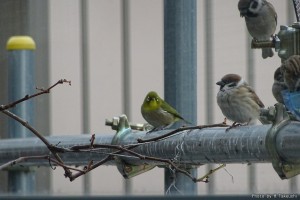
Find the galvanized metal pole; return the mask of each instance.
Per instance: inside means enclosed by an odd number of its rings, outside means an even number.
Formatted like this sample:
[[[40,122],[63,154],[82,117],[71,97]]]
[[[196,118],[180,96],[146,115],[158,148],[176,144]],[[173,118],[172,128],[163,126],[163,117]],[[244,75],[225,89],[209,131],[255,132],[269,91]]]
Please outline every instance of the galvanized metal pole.
[[[10,103],[21,98],[28,94],[33,94],[35,86],[35,74],[34,57],[35,43],[30,37],[26,36],[16,36],[10,38],[7,43],[8,57],[8,99]],[[33,194],[35,191],[35,174],[33,170],[29,168],[20,168],[18,169],[10,170],[8,174],[8,186],[9,192],[16,194]],[[30,124],[34,124],[34,100],[29,100],[22,103],[13,108],[12,112],[26,120]],[[9,119],[9,130],[8,135],[12,138],[25,138],[33,136],[31,132],[29,131],[23,126],[14,120]]]
[[[215,96],[213,88],[215,86],[215,82],[213,80],[213,66],[214,68],[213,59],[213,55],[214,57],[213,50],[213,19],[212,21],[213,15],[213,0],[207,0],[203,3],[205,3],[204,8],[205,6],[204,12],[205,12],[204,16],[206,17],[204,19],[205,27],[205,78],[206,90],[205,88],[206,96],[206,101],[205,105],[206,109],[205,113],[206,117],[206,124],[213,124],[214,122],[214,106],[211,102],[215,101]],[[214,178],[212,175],[211,180],[208,184],[207,188],[208,190],[208,194],[214,194],[215,189],[214,191],[215,185],[213,180]],[[214,168],[214,164],[210,164],[206,166],[206,169],[209,170]]]
[[[197,77],[197,48],[196,31],[197,33],[196,16],[197,12],[196,5],[196,0],[165,0],[164,3],[164,85],[165,99],[181,113],[183,117],[194,124],[197,122]],[[197,188],[195,183],[185,176],[175,172],[174,174],[170,169],[165,169],[165,191],[167,191],[171,194],[188,194],[193,195],[197,194]],[[197,169],[191,168],[187,168],[195,177],[197,173]]]
[[[122,52],[123,76],[123,89],[122,87],[123,95],[123,113],[125,113],[130,120],[131,118],[131,87],[130,83],[131,79],[130,73],[131,75],[130,58],[130,21],[129,16],[130,12],[129,8],[129,0],[122,0],[121,2],[122,32]],[[124,192],[127,196],[128,195],[132,194],[132,180],[130,179],[124,179],[123,184],[124,188]]]
[[[81,86],[82,94],[82,131],[85,135],[86,134],[90,132],[90,108],[89,103],[90,105],[89,99],[90,101],[89,84],[89,62],[88,57],[89,53],[88,42],[88,1],[86,0],[81,0],[81,57],[82,79],[82,88]],[[91,193],[91,183],[90,185],[91,179],[90,174],[87,174],[83,179],[83,192],[87,195]]]
[[[188,165],[199,165],[211,163],[268,163],[273,160],[266,146],[266,137],[272,125],[255,125],[249,126],[237,127],[228,131],[224,128],[212,128],[183,131],[169,138],[160,141],[148,143],[135,148],[134,151],[143,155],[171,159],[175,162]],[[0,139],[0,164],[4,163],[23,156],[49,155],[49,151],[45,145],[37,138],[10,139]],[[300,122],[292,122],[280,129],[275,139],[276,152],[286,161],[294,163],[300,163],[300,134],[297,133],[300,128]],[[99,151],[85,152],[79,153],[73,152],[59,153],[65,164],[80,165],[84,165],[91,160],[95,162],[104,158],[108,152],[113,150],[101,149]],[[71,147],[75,145],[90,145],[90,135],[78,135],[76,136],[52,136],[46,137],[51,144],[58,144],[57,147]],[[145,139],[155,137],[169,132],[171,130],[164,130],[147,134],[144,132],[130,132],[124,139],[121,144],[123,145],[136,143],[137,139],[141,138]],[[125,156],[121,158],[127,163],[137,165],[145,163],[152,163],[164,165],[164,163]],[[111,144],[114,134],[97,134],[95,139],[94,144]],[[24,166],[40,165],[49,166],[49,160],[30,160],[21,164]],[[105,165],[111,165],[115,162],[110,162]]]
[[[247,81],[254,89],[255,85],[255,71],[254,58],[254,54],[253,49],[250,48],[252,39],[249,34],[247,30],[246,31],[246,48],[247,56],[246,54],[247,60],[246,66],[247,68]],[[249,193],[253,193],[252,194],[256,192],[256,168],[255,164],[252,164],[248,166],[248,189]]]

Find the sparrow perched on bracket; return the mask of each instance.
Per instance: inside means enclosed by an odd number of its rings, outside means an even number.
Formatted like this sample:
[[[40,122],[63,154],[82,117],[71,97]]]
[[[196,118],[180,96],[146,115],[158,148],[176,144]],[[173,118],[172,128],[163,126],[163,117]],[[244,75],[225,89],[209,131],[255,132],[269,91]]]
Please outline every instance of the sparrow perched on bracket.
[[[233,125],[234,127],[236,123],[243,124],[253,124],[257,118],[259,120],[260,113],[260,109],[265,107],[264,105],[251,87],[246,83],[242,77],[236,74],[227,74],[219,81],[216,84],[220,86],[220,90],[217,94],[217,102],[221,110],[225,117],[234,122]]]
[[[277,23],[277,14],[272,4],[265,0],[239,0],[238,7],[240,14],[241,17],[245,17],[245,20],[248,31],[255,41],[270,41],[270,37],[273,36],[274,33],[276,29]],[[262,56],[264,59],[268,57],[272,57],[274,54],[271,48],[263,48],[262,51]]]
[[[278,67],[275,72],[274,75],[274,82],[272,86],[272,91],[273,95],[277,102],[284,104],[283,98],[281,93],[283,90],[287,90],[287,86],[284,81],[284,75],[283,77],[282,67]]]
[[[292,92],[300,91],[300,55],[295,55],[291,56],[286,60],[282,63],[282,70],[284,81],[289,91]]]

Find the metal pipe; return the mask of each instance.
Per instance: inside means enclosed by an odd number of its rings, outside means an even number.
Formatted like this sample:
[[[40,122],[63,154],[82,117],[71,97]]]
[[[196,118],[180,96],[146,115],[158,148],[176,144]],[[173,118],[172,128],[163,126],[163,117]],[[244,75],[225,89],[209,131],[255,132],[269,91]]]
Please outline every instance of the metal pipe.
[[[253,49],[250,48],[251,43],[252,39],[247,30],[245,31],[246,35],[246,39],[247,45],[246,44],[247,58],[247,81],[254,89],[255,85],[255,73],[254,56]],[[256,192],[256,167],[254,163],[248,166],[248,190],[249,194],[252,194]]]
[[[300,149],[299,145],[300,139],[298,132],[300,128],[300,122],[292,121],[287,121],[276,126],[266,125],[246,126],[233,128],[228,131],[224,128],[213,128],[186,130],[180,132],[163,140],[145,143],[133,149],[136,153],[147,156],[172,160],[175,163],[186,169],[190,169],[204,164],[213,163],[263,163],[272,162],[274,168],[278,174],[282,179],[290,178],[299,174],[300,158]],[[37,138],[22,138],[18,139],[6,139],[0,140],[0,165],[21,157],[48,155],[49,151],[44,144]],[[108,154],[115,150],[103,148],[102,149],[94,148],[88,151],[82,152],[70,152],[60,153],[61,158],[63,159],[65,164],[74,165],[86,165],[92,160],[96,162],[103,159]],[[90,136],[86,135],[68,136],[46,137],[50,143],[59,147],[69,148],[75,145],[90,145]],[[165,130],[146,134],[146,132],[133,132],[129,129],[124,129],[120,127],[119,131],[125,131],[122,138],[118,144],[124,146],[131,144],[136,144],[137,139],[148,139],[168,133],[172,130]],[[140,166],[145,164],[149,165],[168,166],[167,164],[159,160],[141,159],[127,153],[119,155],[126,164],[133,166]],[[101,134],[96,136],[94,144],[111,144],[114,137],[111,135],[105,135]],[[33,159],[21,164],[23,166],[49,166],[48,160],[37,160]],[[112,161],[104,165],[112,165],[116,163]],[[187,185],[178,185],[186,190]],[[174,180],[183,179],[176,175]],[[20,169],[17,166],[9,169]],[[23,167],[22,169],[28,169]]]
[[[34,52],[35,48],[35,43],[31,37],[25,36],[16,36],[9,38],[6,48],[9,51],[8,56],[8,101],[11,102],[15,101],[23,97],[28,94],[33,94],[35,86]],[[10,170],[8,173],[8,186],[9,192],[16,194],[31,194],[35,192],[35,172],[27,168],[22,168],[24,169]],[[11,109],[11,111],[15,114],[21,117],[27,121],[31,124],[34,124],[34,100],[29,100]],[[9,118],[8,125],[8,136],[11,138],[26,138],[33,134],[28,130],[16,121]]]
[[[165,0],[164,3],[164,89],[166,101],[176,108],[183,117],[195,125],[197,121],[197,59],[197,39],[196,34],[197,30],[196,17],[197,12],[196,5],[196,0],[179,0],[175,1],[171,0]],[[179,194],[178,190],[185,194],[189,194],[193,195],[197,194],[197,188],[195,183],[183,175],[175,172],[176,179],[174,179],[169,169],[165,169],[165,191],[171,194]],[[197,173],[197,169],[187,168],[187,170],[196,175]]]
[[[86,0],[81,0],[81,55],[82,83],[81,87],[82,91],[82,132],[85,134],[90,132],[90,110],[89,103],[90,105],[89,98],[90,100],[89,83],[89,62],[88,57],[89,53],[88,42],[88,10],[87,12],[88,6],[88,1]],[[90,182],[91,182],[90,174],[87,174],[83,179],[83,190],[84,194],[88,194],[87,195],[91,193],[91,186]]]
[[[122,51],[123,77],[123,89],[122,87],[123,95],[123,113],[125,113],[130,120],[131,118],[131,87],[130,83],[131,79],[130,73],[131,75],[130,58],[130,25],[129,16],[130,12],[129,7],[129,0],[123,0],[121,1],[122,33]],[[124,191],[125,194],[128,195],[132,194],[132,180],[130,179],[124,179],[123,183]]]
[[[143,155],[171,159],[177,158],[174,160],[189,166],[193,165],[197,166],[210,163],[265,163],[271,161],[271,157],[266,149],[265,140],[271,125],[256,125],[252,126],[237,127],[228,131],[224,128],[209,128],[183,131],[169,138],[160,141],[147,143],[135,148],[133,150]],[[4,139],[0,140],[0,164],[4,163],[22,156],[33,156],[49,154],[49,151],[43,143],[37,138],[23,138],[21,139]],[[300,136],[297,132],[300,128],[300,122],[293,122],[280,130],[276,139],[276,144],[277,150],[281,157],[288,161],[295,163],[300,163],[300,148],[299,148]],[[105,157],[105,153],[113,151],[104,149],[99,152],[83,152],[79,153],[71,152],[60,154],[66,164],[79,165],[85,165],[91,160],[97,161]],[[86,145],[90,144],[90,135],[79,135],[77,136],[52,136],[46,137],[50,143],[55,144],[59,147],[71,147],[75,145]],[[146,134],[146,132],[133,132],[127,135],[122,143],[123,145],[136,143],[138,138],[150,138],[167,133],[172,130],[164,130]],[[110,144],[114,134],[97,134],[94,144]],[[164,164],[157,161],[146,161],[130,157],[123,158],[128,164],[140,164],[146,163]],[[31,160],[21,165],[49,165],[47,160]],[[107,163],[110,165],[115,163]]]
[[[214,63],[213,65],[214,58],[213,60],[214,55],[213,50],[214,43],[213,42],[213,17],[213,1],[211,0],[207,0],[203,3],[205,3],[205,10],[204,8],[205,16],[205,21],[204,19],[205,25],[205,60],[205,82],[206,86],[205,93],[206,91],[205,99],[206,101],[205,106],[206,124],[213,124],[214,122],[214,104],[210,103],[215,100],[215,96],[213,86],[214,88],[215,84],[213,80],[213,71]],[[215,185],[213,180],[215,176],[211,176],[211,180],[207,185],[207,193],[211,195],[215,193]],[[210,164],[206,166],[207,170],[213,169],[214,168],[214,164]]]

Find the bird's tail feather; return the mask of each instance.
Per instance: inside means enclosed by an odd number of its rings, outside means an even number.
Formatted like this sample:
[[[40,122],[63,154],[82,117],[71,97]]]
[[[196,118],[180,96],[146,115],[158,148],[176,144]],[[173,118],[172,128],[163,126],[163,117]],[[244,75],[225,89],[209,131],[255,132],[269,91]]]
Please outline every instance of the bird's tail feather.
[[[272,57],[274,54],[272,49],[270,48],[265,48],[263,49],[262,50],[262,57],[265,59],[269,57]]]

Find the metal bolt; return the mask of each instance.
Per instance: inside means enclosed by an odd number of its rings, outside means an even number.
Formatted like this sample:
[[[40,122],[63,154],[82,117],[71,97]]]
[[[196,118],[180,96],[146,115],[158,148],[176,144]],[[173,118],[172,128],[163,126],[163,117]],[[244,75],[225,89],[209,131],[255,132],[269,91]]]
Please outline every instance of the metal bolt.
[[[105,122],[106,127],[107,126],[111,126],[113,130],[117,130],[119,126],[119,117],[113,117],[112,120],[110,120],[106,119]]]
[[[274,42],[272,41],[258,41],[252,40],[251,44],[251,48],[253,49],[260,48],[274,48],[275,46]]]

